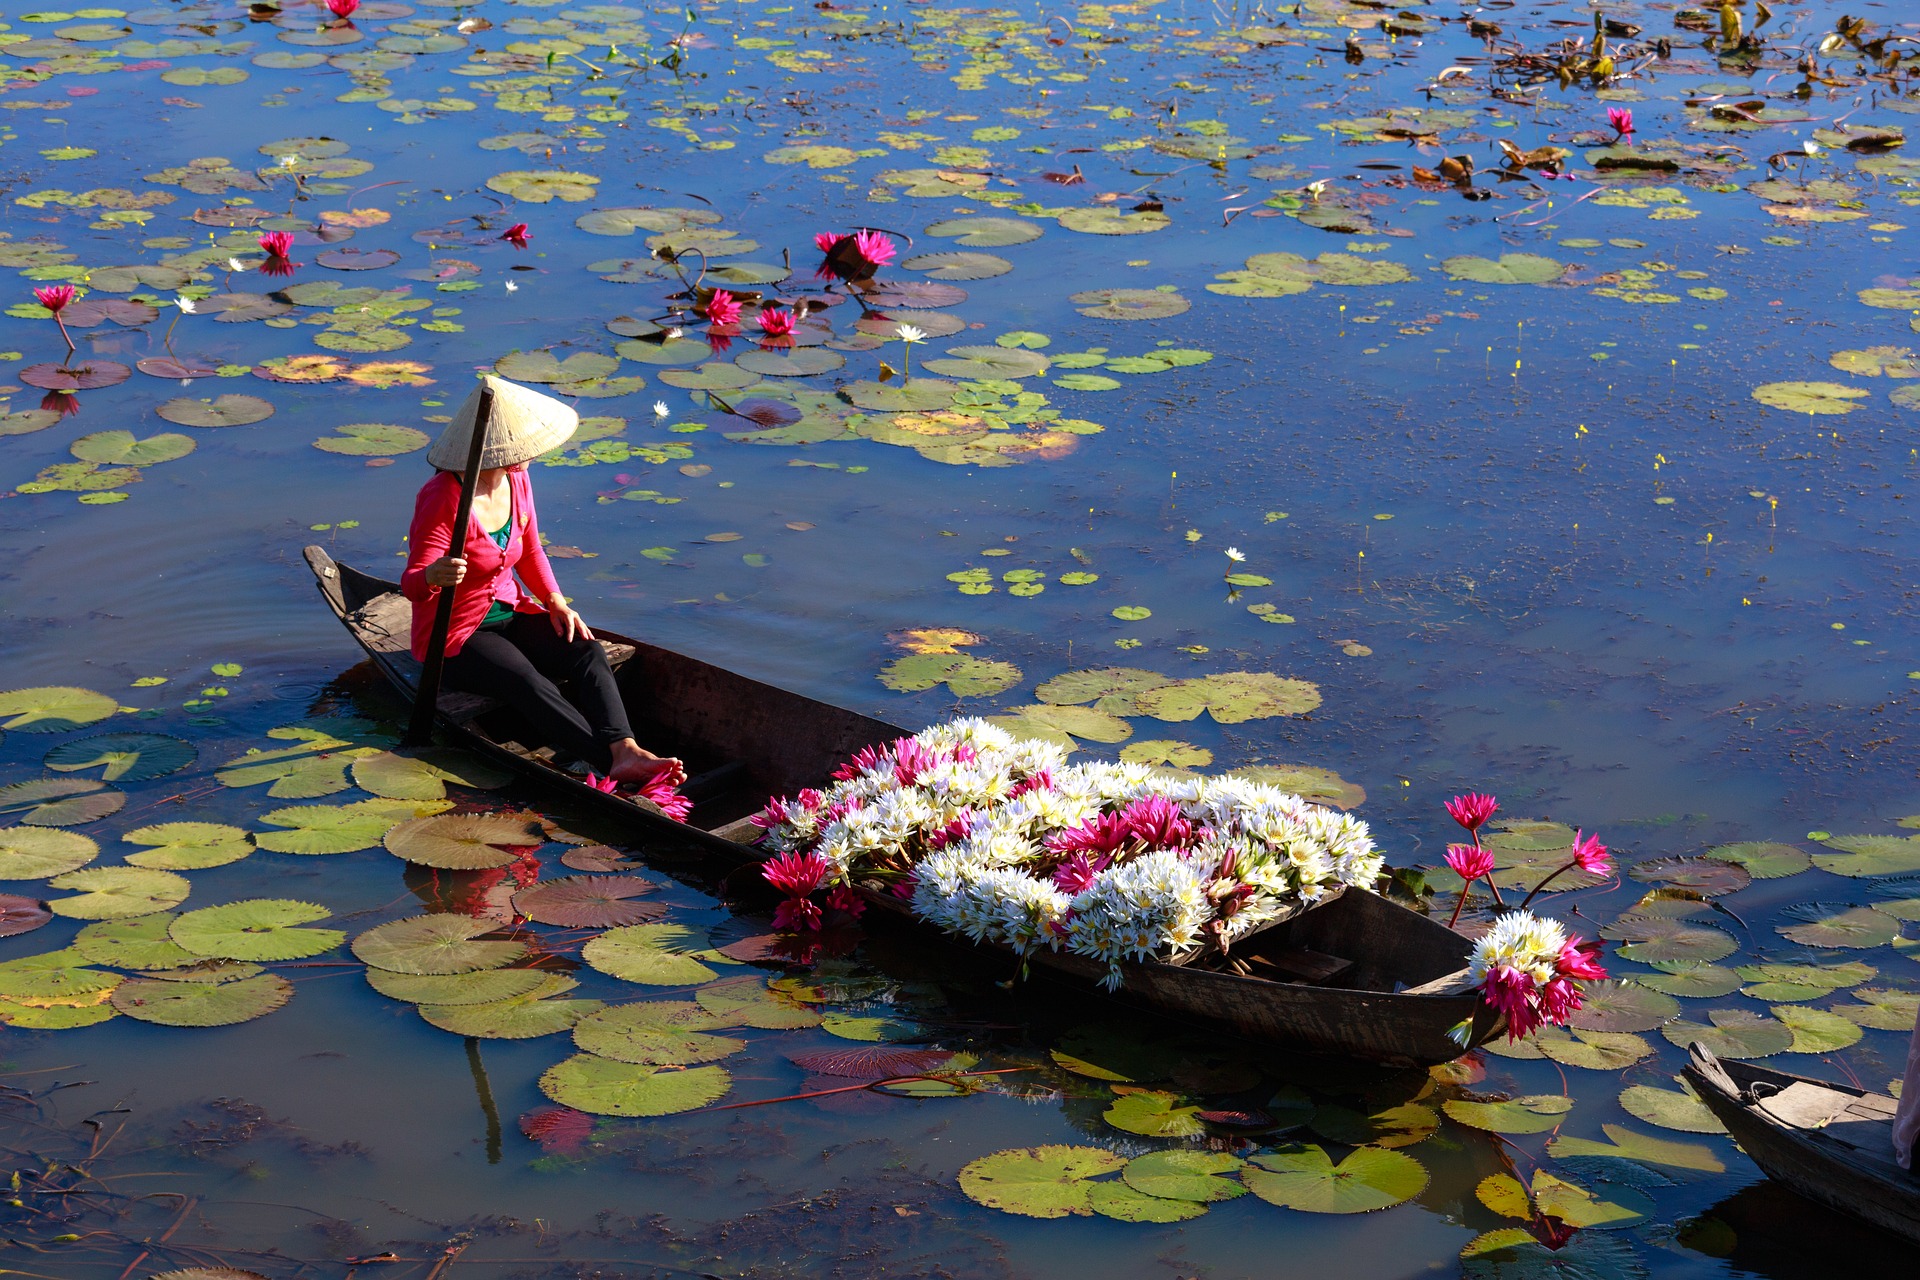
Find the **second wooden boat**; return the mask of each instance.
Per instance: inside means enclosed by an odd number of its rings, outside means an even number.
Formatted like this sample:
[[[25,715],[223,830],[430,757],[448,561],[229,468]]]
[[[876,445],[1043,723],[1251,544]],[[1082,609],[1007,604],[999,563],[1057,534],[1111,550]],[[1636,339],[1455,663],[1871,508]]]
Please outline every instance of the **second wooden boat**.
[[[1797,1076],[1745,1062],[1720,1059],[1698,1042],[1690,1046],[1686,1077],[1740,1147],[1771,1178],[1803,1196],[1920,1244],[1920,1175],[1900,1167],[1892,1148],[1892,1123],[1897,1104],[1893,1098],[1853,1086]]]
[[[563,766],[550,751],[524,741],[525,728],[511,709],[487,698],[448,689],[438,696],[438,722],[447,739],[567,794],[570,799],[621,822],[646,849],[689,845],[727,870],[762,861],[762,852],[748,843],[759,831],[746,820],[772,798],[826,783],[833,769],[861,749],[908,736],[903,728],[757,681],[691,657],[597,628],[638,735],[650,748],[685,759],[691,779],[682,791],[696,802],[688,823],[677,823],[649,804],[603,793]],[[1159,962],[1125,965],[1121,996],[1172,1016],[1224,1026],[1252,1039],[1395,1064],[1433,1064],[1465,1052],[1446,1032],[1463,1021],[1471,1023],[1471,1044],[1483,1043],[1505,1026],[1465,982],[1470,942],[1424,915],[1367,892],[1351,889],[1245,940],[1233,950],[1248,974]],[[308,546],[304,554],[323,599],[399,696],[411,706],[420,667],[409,651],[411,607],[394,582],[336,562],[322,547]],[[1032,960],[1037,971],[1085,986],[1096,986],[1104,967],[1072,954],[1042,952]],[[908,914],[898,900],[875,894],[868,898],[922,935],[945,936]]]

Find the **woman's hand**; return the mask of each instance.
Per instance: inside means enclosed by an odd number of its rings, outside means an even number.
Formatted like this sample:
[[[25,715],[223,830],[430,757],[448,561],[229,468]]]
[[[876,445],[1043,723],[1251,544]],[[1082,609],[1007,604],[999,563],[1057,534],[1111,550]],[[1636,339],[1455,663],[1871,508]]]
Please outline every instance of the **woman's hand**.
[[[444,556],[428,565],[424,572],[425,581],[431,586],[438,588],[446,588],[457,587],[465,577],[467,565],[464,558]]]
[[[594,639],[594,635],[577,613],[560,597],[556,596],[550,603],[549,616],[556,632],[563,640],[572,641],[577,637],[588,640]]]

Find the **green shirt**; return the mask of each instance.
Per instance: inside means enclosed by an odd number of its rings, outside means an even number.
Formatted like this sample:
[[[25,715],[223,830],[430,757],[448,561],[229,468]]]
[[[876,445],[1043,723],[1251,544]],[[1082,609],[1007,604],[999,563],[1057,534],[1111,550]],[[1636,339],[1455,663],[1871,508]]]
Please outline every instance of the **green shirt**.
[[[496,599],[479,625],[482,629],[502,626],[513,617],[515,611],[508,605]],[[511,516],[508,522],[499,529],[489,533],[489,537],[504,551],[510,539],[512,528]]]

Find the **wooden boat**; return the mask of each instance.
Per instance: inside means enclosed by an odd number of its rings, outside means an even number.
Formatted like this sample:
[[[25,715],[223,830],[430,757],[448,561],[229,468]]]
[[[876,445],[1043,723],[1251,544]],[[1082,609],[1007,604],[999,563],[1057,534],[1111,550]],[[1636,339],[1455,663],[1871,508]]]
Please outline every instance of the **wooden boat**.
[[[747,818],[774,797],[825,783],[832,769],[864,747],[907,736],[903,728],[765,684],[681,654],[597,628],[639,736],[650,748],[683,757],[691,777],[682,791],[696,803],[686,825],[674,821],[649,804],[603,793],[564,769],[547,748],[526,745],[516,713],[491,699],[448,689],[438,695],[438,721],[446,739],[547,784],[634,829],[636,840],[650,848],[692,845],[730,870],[761,861]],[[1396,1064],[1434,1064],[1465,1052],[1446,1032],[1470,1020],[1474,1045],[1500,1033],[1505,1023],[1468,988],[1465,975],[1471,943],[1439,923],[1366,891],[1351,889],[1241,941],[1232,952],[1248,973],[1214,971],[1196,964],[1127,964],[1121,995],[1172,1016],[1224,1025],[1252,1039]],[[304,552],[322,597],[400,696],[411,703],[420,665],[409,653],[411,607],[394,582],[336,563],[323,548],[308,546]],[[1104,974],[1104,966],[1072,954],[1042,952],[1032,960],[1038,971],[1090,987]],[[935,933],[889,895],[868,893],[869,900],[921,935]]]
[[[1892,1148],[1892,1123],[1896,1107],[1894,1099],[1856,1087],[1797,1076],[1740,1061],[1719,1059],[1700,1043],[1690,1046],[1686,1077],[1729,1134],[1770,1178],[1817,1202],[1890,1231],[1913,1243],[1920,1243],[1920,1176],[1897,1165]]]

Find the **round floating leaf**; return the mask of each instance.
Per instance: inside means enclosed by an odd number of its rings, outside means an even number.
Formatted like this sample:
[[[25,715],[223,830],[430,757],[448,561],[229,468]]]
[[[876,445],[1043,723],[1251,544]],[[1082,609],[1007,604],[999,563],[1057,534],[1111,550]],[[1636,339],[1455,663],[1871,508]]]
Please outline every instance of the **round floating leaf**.
[[[1738,948],[1736,941],[1724,931],[1677,918],[1628,914],[1620,917],[1599,931],[1602,937],[1610,940],[1628,942],[1618,951],[1622,958],[1643,962],[1666,961],[1712,962],[1735,952]]]
[[[22,435],[46,429],[60,421],[63,415],[55,411],[34,409],[0,415],[0,437]]]
[[[1498,1214],[1530,1221],[1541,1215],[1550,1215],[1570,1227],[1582,1229],[1623,1225],[1650,1216],[1654,1206],[1647,1196],[1624,1186],[1608,1186],[1608,1193],[1627,1203],[1600,1200],[1593,1192],[1541,1170],[1533,1175],[1531,1197],[1514,1176],[1498,1173],[1482,1180],[1475,1192],[1479,1201]]]
[[[88,837],[67,831],[30,827],[0,828],[0,880],[27,880],[44,879],[83,867],[98,855],[98,844]]]
[[[1162,1091],[1142,1090],[1121,1094],[1105,1112],[1103,1118],[1116,1128],[1150,1137],[1171,1138],[1195,1137],[1205,1132],[1205,1125],[1196,1117],[1200,1107],[1189,1104],[1179,1095]]]
[[[1613,1032],[1635,1032],[1653,1030],[1680,1013],[1680,1006],[1673,997],[1629,981],[1609,981],[1584,983],[1582,1008],[1571,1015],[1570,1026],[1583,1030]]]
[[[1648,1123],[1664,1128],[1693,1133],[1725,1133],[1725,1127],[1705,1105],[1684,1078],[1675,1077],[1680,1089],[1672,1090],[1644,1085],[1635,1085],[1624,1089],[1619,1098],[1621,1106],[1630,1114]]]
[[[390,249],[364,249],[349,247],[326,251],[316,255],[315,260],[319,265],[335,270],[353,271],[385,268],[399,262],[402,254]]]
[[[284,1005],[294,992],[291,983],[276,974],[262,974],[230,982],[181,982],[134,978],[121,983],[110,998],[115,1009],[130,1018],[162,1025],[186,1027],[209,1027],[242,1023],[272,1012]]]
[[[417,1008],[425,1022],[456,1035],[480,1038],[522,1040],[566,1032],[585,1017],[600,1010],[604,1004],[599,1000],[551,998],[577,986],[573,979],[549,974],[535,990],[525,995],[490,1002],[447,1005],[422,1004]]]
[[[1322,704],[1319,688],[1308,682],[1280,677],[1267,673],[1233,672],[1180,680],[1140,691],[1133,700],[1142,713],[1167,722],[1183,722],[1195,719],[1204,710],[1219,724],[1235,724],[1258,718],[1305,714]]]
[[[576,219],[574,224],[581,230],[603,236],[626,236],[639,229],[655,233],[677,232],[720,223],[722,215],[712,210],[697,208],[653,208],[642,207],[595,210]]]
[[[735,360],[735,367],[758,375],[770,377],[802,377],[831,372],[845,366],[846,357],[837,352],[818,347],[798,347],[787,351],[750,350],[742,352]]]
[[[1208,1210],[1202,1203],[1157,1197],[1140,1192],[1124,1182],[1106,1181],[1088,1184],[1088,1204],[1095,1213],[1108,1218],[1126,1222],[1171,1223],[1203,1216]]]
[[[688,390],[724,391],[740,390],[760,382],[760,376],[728,362],[712,362],[693,369],[671,368],[659,373],[660,380],[667,385]]]
[[[921,255],[906,260],[901,264],[905,269],[925,272],[931,279],[943,281],[969,281],[999,277],[1011,273],[1014,264],[994,254],[963,252],[942,252]]]
[[[1683,1049],[1695,1042],[1702,1043],[1717,1056],[1743,1059],[1766,1057],[1790,1049],[1796,1033],[1784,1023],[1746,1009],[1719,1009],[1707,1012],[1711,1025],[1687,1021],[1672,1022],[1663,1027],[1663,1033],[1670,1042]]]
[[[350,947],[354,955],[368,965],[398,973],[418,975],[447,975],[502,968],[526,956],[527,946],[514,940],[483,938],[497,927],[493,922],[449,913],[411,917],[382,924],[355,937]]]
[[[1707,850],[1705,857],[1736,863],[1745,868],[1754,879],[1774,879],[1796,874],[1812,865],[1812,860],[1804,851],[1792,845],[1769,842],[1743,842],[1718,846]]]
[[[1772,1014],[1793,1031],[1793,1038],[1788,1052],[1818,1054],[1832,1053],[1858,1042],[1862,1035],[1861,1026],[1838,1013],[1792,1004],[1771,1006]]]
[[[659,1116],[694,1110],[709,1105],[728,1093],[732,1079],[724,1067],[704,1066],[683,1070],[670,1070],[615,1061],[582,1052],[549,1068],[539,1079],[540,1088],[554,1102],[591,1114],[621,1116]]]
[[[664,904],[633,901],[658,889],[656,883],[631,875],[590,875],[569,877],[538,883],[513,895],[514,910],[539,923],[574,928],[603,928],[638,924],[659,918],[667,912]]]
[[[162,418],[180,425],[201,428],[233,427],[258,422],[272,416],[275,410],[271,403],[258,397],[239,394],[224,394],[216,397],[199,399],[184,397],[168,400],[155,410]]]
[[[1071,705],[1098,702],[1101,708],[1116,714],[1140,714],[1132,702],[1139,692],[1173,683],[1173,678],[1151,671],[1126,668],[1101,668],[1064,673],[1037,686],[1035,695],[1040,701],[1060,705]]]
[[[271,358],[254,367],[253,374],[269,380],[287,383],[320,383],[334,381],[345,376],[350,367],[341,357],[326,355],[296,355]]]
[[[1589,1070],[1611,1071],[1626,1068],[1653,1055],[1653,1046],[1637,1034],[1581,1030],[1565,1032],[1553,1027],[1542,1027],[1532,1039],[1543,1056],[1563,1064]]]
[[[1610,1141],[1604,1142],[1561,1135],[1548,1144],[1548,1153],[1559,1159],[1589,1156],[1629,1160],[1646,1165],[1685,1169],[1709,1173],[1725,1172],[1724,1165],[1711,1149],[1703,1145],[1673,1141],[1639,1133],[1620,1125],[1604,1124],[1601,1129]]]
[[[1210,750],[1177,740],[1161,740],[1136,741],[1121,749],[1120,756],[1121,761],[1182,769],[1199,768],[1211,763],[1214,757]]]
[[[1513,1228],[1483,1233],[1467,1243],[1461,1251],[1463,1280],[1646,1280],[1649,1272],[1630,1243],[1612,1234],[1581,1233],[1555,1251],[1523,1229]]]
[[[1127,212],[1108,207],[1072,208],[1058,218],[1059,224],[1067,229],[1083,233],[1103,235],[1132,235],[1150,233],[1171,225],[1171,220],[1164,213],[1155,211]]]
[[[9,937],[27,933],[44,926],[52,920],[52,913],[47,904],[40,899],[12,894],[0,894],[0,937]]]
[[[50,827],[81,825],[110,815],[125,806],[125,794],[93,779],[67,778],[41,778],[0,786],[0,814],[17,814],[22,825]]]
[[[457,749],[428,747],[404,753],[382,752],[354,760],[351,771],[355,785],[378,796],[399,800],[445,800],[447,783],[486,791],[505,786],[512,775],[475,755]]]
[[[336,428],[336,435],[318,438],[313,443],[315,448],[331,453],[350,456],[385,457],[404,455],[426,447],[432,440],[425,432],[404,426],[370,423],[343,424]]]
[[[925,228],[928,235],[945,238],[956,238],[959,244],[975,248],[991,248],[1008,247],[1029,242],[1040,237],[1042,229],[1031,222],[1015,218],[985,216],[943,220]]]
[[[1022,677],[1021,671],[1011,663],[982,659],[960,654],[912,654],[896,659],[879,673],[879,681],[890,689],[901,692],[918,692],[945,684],[954,697],[986,696],[1002,692],[1016,684]]]
[[[1120,742],[1131,736],[1132,726],[1125,720],[1092,707],[1060,706],[1046,703],[1012,708],[1009,716],[991,718],[997,723],[1004,721],[1018,722],[1020,729],[1011,722],[1003,726],[1019,734],[1021,728],[1040,729],[1042,734],[1021,734],[1021,736],[1043,736],[1049,730],[1070,735],[1083,740],[1107,743]]]
[[[898,386],[873,382],[857,382],[840,387],[840,394],[857,407],[878,412],[930,412],[948,408],[953,402],[958,390],[955,384],[934,379],[918,378]]]
[[[1836,1005],[1831,1011],[1862,1027],[1900,1032],[1911,1030],[1920,1020],[1920,993],[1876,988],[1860,988],[1849,993],[1859,1003]]]
[[[1637,864],[1629,870],[1632,877],[1643,882],[1660,883],[1690,890],[1704,897],[1722,896],[1745,888],[1754,879],[1747,869],[1734,863],[1698,856],[1654,859]]]
[[[509,865],[517,859],[511,848],[541,845],[547,839],[544,830],[536,821],[497,814],[493,815],[446,815],[413,820],[394,827],[384,838],[385,847],[396,856],[416,864],[454,870],[475,870]]]
[[[486,187],[524,203],[545,203],[555,200],[577,203],[592,199],[600,180],[597,175],[563,170],[506,171],[487,179]]]
[[[182,876],[163,870],[126,866],[90,868],[67,872],[48,881],[51,888],[75,891],[74,896],[54,900],[49,904],[55,913],[70,918],[89,920],[116,919],[171,909],[189,897],[191,883]]]
[[[203,957],[249,961],[282,961],[308,958],[338,947],[347,937],[342,931],[299,927],[331,915],[325,907],[293,900],[255,899],[183,913],[171,926],[169,936],[184,949]]]
[[[1566,265],[1544,256],[1520,253],[1502,254],[1498,260],[1469,256],[1450,257],[1442,262],[1442,268],[1451,279],[1491,285],[1542,285],[1554,283],[1561,279],[1568,269]]]
[[[1269,1203],[1310,1212],[1347,1214],[1383,1210],[1411,1199],[1424,1189],[1429,1178],[1423,1165],[1403,1152],[1361,1147],[1336,1166],[1320,1146],[1290,1146],[1254,1157],[1242,1176],[1253,1193]]]
[[[574,1041],[581,1050],[621,1062],[654,1066],[683,1066],[720,1060],[745,1047],[745,1041],[707,1033],[722,1023],[694,1002],[662,1001],[618,1005],[602,1009],[573,1028]]]
[[[424,1005],[449,1006],[493,1003],[528,995],[545,987],[550,975],[536,969],[501,969],[450,974],[421,975],[396,973],[385,969],[370,967],[366,970],[367,982],[379,993],[393,999]]]
[[[1815,854],[1811,860],[1823,870],[1852,877],[1891,875],[1920,871],[1920,836],[1855,835],[1829,837],[1821,842],[1829,847],[1840,850],[1839,854]]]
[[[1353,1146],[1367,1145],[1390,1149],[1413,1145],[1430,1137],[1439,1127],[1439,1116],[1432,1108],[1416,1103],[1407,1103],[1370,1114],[1344,1106],[1321,1105],[1316,1108],[1309,1124],[1316,1134],[1330,1141]]]
[[[1726,995],[1739,988],[1742,981],[1737,971],[1712,964],[1680,961],[1676,962],[1652,962],[1659,971],[1651,974],[1635,974],[1632,979],[1635,983],[1669,995],[1690,998],[1712,998]]]
[[[629,925],[611,929],[588,941],[582,950],[582,958],[592,967],[615,978],[646,985],[683,986],[707,982],[717,977],[715,971],[694,958],[667,950],[661,943],[669,943],[685,932],[675,925]]]
[[[1189,301],[1177,293],[1150,289],[1102,289],[1073,294],[1070,299],[1082,314],[1093,317],[1120,320],[1153,320],[1169,318],[1191,309]]]
[[[1237,1173],[1246,1163],[1232,1153],[1177,1149],[1150,1153],[1128,1161],[1121,1175],[1126,1185],[1145,1195],[1170,1200],[1206,1203],[1228,1200],[1246,1194],[1246,1187],[1220,1175]]]
[[[1901,922],[1895,917],[1869,906],[1820,902],[1806,902],[1789,905],[1781,914],[1786,918],[1800,923],[1776,926],[1776,932],[1804,946],[1824,948],[1869,948],[1888,944],[1901,934]]]
[[[111,361],[94,359],[75,367],[45,363],[30,365],[13,375],[22,382],[46,390],[76,391],[110,387],[127,381],[132,371],[128,366]]]
[[[447,802],[371,800],[341,805],[305,805],[285,808],[262,814],[262,821],[291,830],[262,832],[255,837],[260,848],[275,852],[308,856],[338,854],[375,847],[400,822],[447,806]]]
[[[1446,1114],[1455,1121],[1473,1128],[1509,1135],[1535,1134],[1550,1131],[1559,1127],[1574,1104],[1572,1098],[1560,1095],[1537,1095],[1493,1102],[1449,1100],[1442,1104]]]
[[[142,852],[130,855],[126,859],[130,865],[172,871],[201,869],[228,864],[249,856],[255,849],[245,831],[228,825],[198,822],[176,822],[143,827],[124,833],[122,840],[147,847]]]
[[[1871,391],[1846,385],[1821,381],[1788,381],[1765,384],[1753,389],[1752,397],[1759,402],[1784,411],[1814,415],[1835,415],[1849,413],[1856,407],[1853,401],[1869,397]]]
[[[768,989],[763,980],[756,977],[743,977],[709,984],[695,993],[695,999],[701,1007],[728,1026],[743,1026],[769,1030],[786,1030],[820,1026],[820,1016],[806,1006]],[[667,926],[650,926],[657,929]]]
[[[812,1074],[871,1081],[929,1074],[955,1061],[955,1057],[943,1050],[909,1049],[876,1046],[827,1050],[790,1055],[795,1065]],[[694,1011],[705,1013],[695,1004]],[[716,1019],[708,1025],[720,1025]]]
[[[64,732],[106,719],[120,709],[115,699],[88,689],[73,687],[36,687],[0,692],[0,729],[32,733]]]
[[[100,767],[105,781],[139,782],[173,773],[192,764],[197,754],[195,748],[185,740],[167,735],[147,733],[115,733],[90,736],[61,743],[49,750],[43,761],[47,767],[60,772],[71,772]]]
[[[1742,994],[1759,1000],[1795,1002],[1820,998],[1842,987],[1856,986],[1876,976],[1876,968],[1857,962],[1835,965],[1807,965],[1773,964],[1741,966],[1738,971],[1740,977],[1753,985],[1744,988]]]
[[[871,308],[890,313],[897,310],[932,310],[956,306],[966,301],[969,295],[963,288],[935,281],[895,281],[881,284],[868,294],[865,300]]]
[[[929,372],[969,380],[1014,380],[1046,374],[1050,363],[1048,357],[1029,350],[992,345],[951,347],[943,357],[922,362]]]
[[[63,1030],[95,1025],[118,1015],[116,1009],[104,1000],[98,1004],[78,1005],[30,1006],[0,997],[0,1024],[27,1030]]]
[[[1098,1148],[1048,1145],[1033,1148],[1006,1150],[975,1159],[961,1169],[957,1179],[962,1192],[979,1204],[1019,1215],[1038,1218],[1059,1218],[1071,1215],[1090,1216],[1092,1212],[1088,1179],[1125,1167],[1126,1158]]]
[[[175,460],[190,454],[196,446],[192,438],[176,433],[161,433],[140,441],[129,431],[113,430],[94,433],[77,438],[69,447],[70,452],[80,460],[103,465],[117,465],[144,467]]]
[[[177,915],[171,912],[160,912],[127,919],[98,921],[82,928],[74,938],[73,949],[92,963],[136,970],[168,970],[196,963],[201,957],[184,949],[172,940],[169,931]]]

